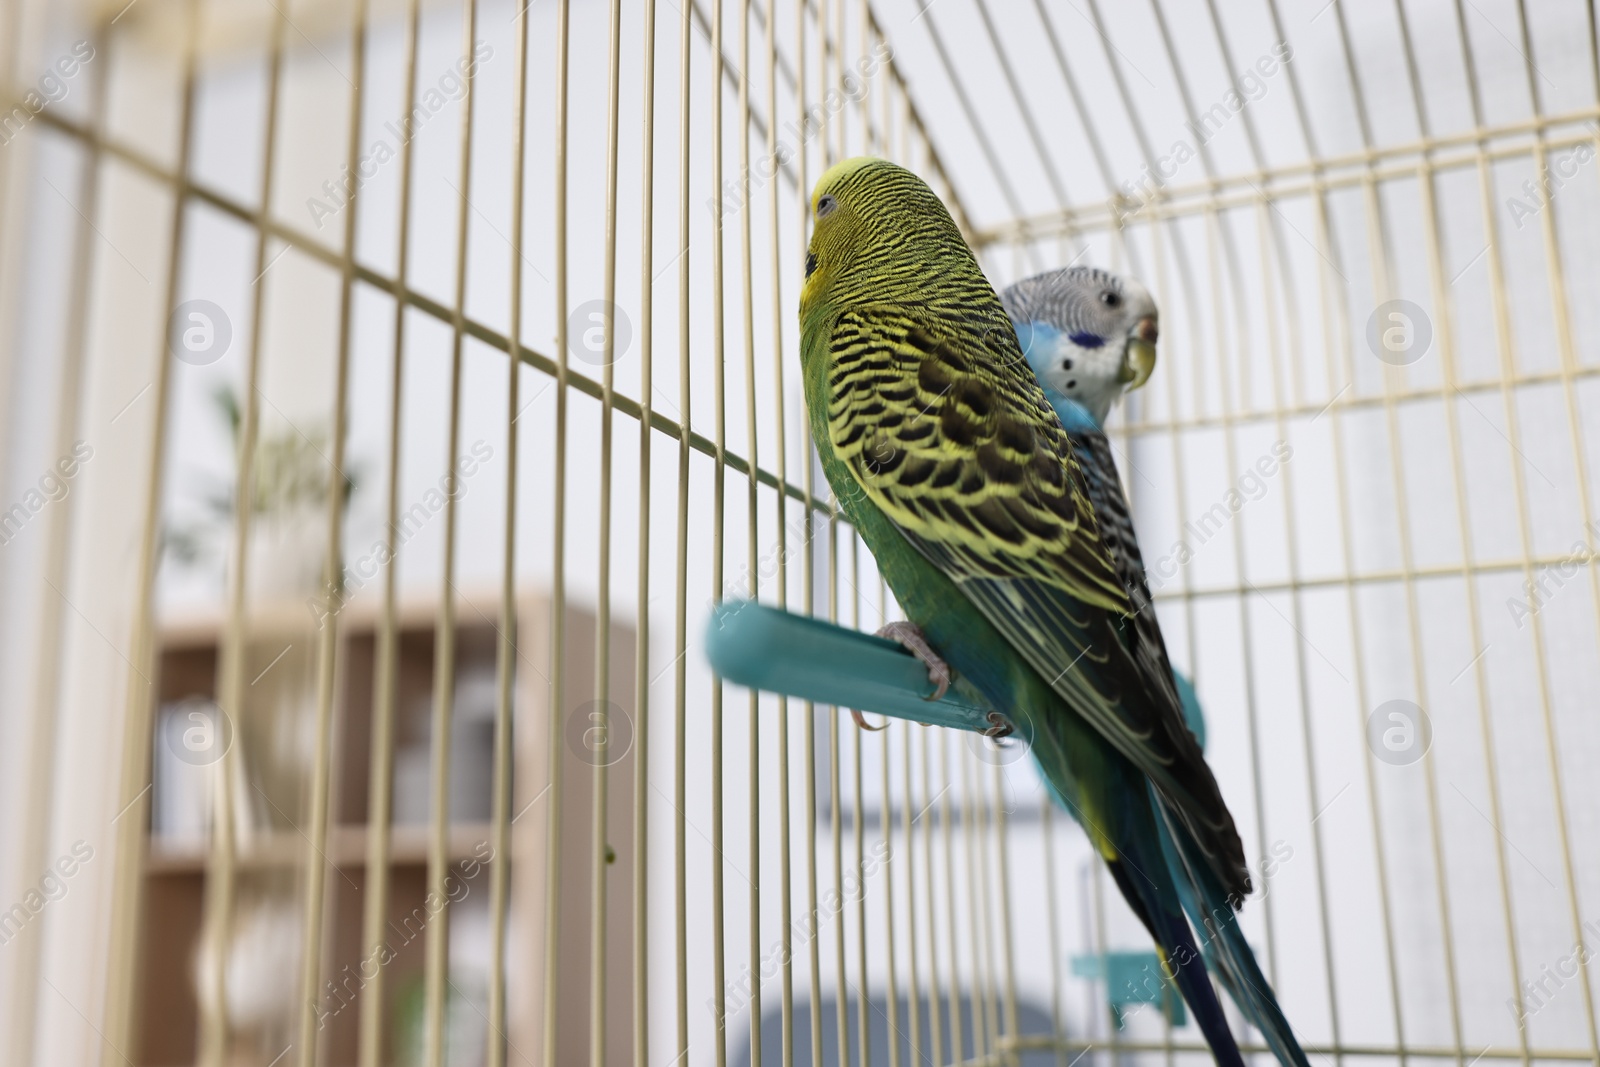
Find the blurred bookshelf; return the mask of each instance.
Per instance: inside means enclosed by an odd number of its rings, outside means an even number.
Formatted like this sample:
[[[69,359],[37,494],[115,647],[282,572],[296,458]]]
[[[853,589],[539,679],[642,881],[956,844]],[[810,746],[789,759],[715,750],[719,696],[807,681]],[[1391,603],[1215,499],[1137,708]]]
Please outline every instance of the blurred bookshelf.
[[[229,775],[218,774],[220,761],[193,763],[173,741],[202,713],[214,716],[225,613],[173,613],[161,623],[160,697],[152,738],[152,794],[144,870],[138,974],[140,1030],[132,1062],[140,1067],[176,1067],[195,1063],[210,966],[225,967],[230,1067],[268,1067],[291,1041],[304,994],[299,990],[305,860],[311,849],[305,811],[314,740],[318,626],[304,602],[252,605],[245,627],[244,699],[223,728]],[[473,1065],[486,1059],[490,935],[489,890],[492,850],[493,747],[500,599],[496,590],[458,594],[447,845],[456,889],[448,912],[450,995],[446,1062]],[[361,935],[372,829],[368,820],[380,613],[376,596],[348,603],[338,615],[330,805],[322,949],[332,984],[317,992],[321,1063],[356,1064],[368,952]],[[383,966],[383,1064],[420,1063],[427,849],[429,828],[437,600],[409,599],[397,604],[393,768],[387,931],[392,957]],[[550,603],[541,590],[520,593],[515,644],[511,873],[507,963],[508,1033],[499,1038],[517,1047],[541,1047],[549,760]],[[593,610],[569,603],[565,612],[562,783],[559,1062],[586,1061],[594,756],[587,745],[596,691],[596,625]],[[613,619],[610,634],[608,729],[615,745],[607,777],[608,834],[615,860],[608,865],[607,984],[625,997],[631,981],[632,933],[628,907],[632,882],[634,631],[628,620]],[[231,932],[223,952],[204,951],[204,919],[215,783],[231,780],[235,884]],[[626,1062],[631,1044],[630,1021],[609,1022],[607,1061]]]

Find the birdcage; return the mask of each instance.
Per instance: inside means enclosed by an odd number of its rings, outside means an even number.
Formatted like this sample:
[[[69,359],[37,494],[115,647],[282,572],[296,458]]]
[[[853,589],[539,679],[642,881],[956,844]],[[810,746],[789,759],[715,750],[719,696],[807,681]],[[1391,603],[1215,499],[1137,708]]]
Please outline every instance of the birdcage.
[[[1205,705],[1207,751],[1258,875],[1242,924],[1315,1063],[1600,1060],[1592,956],[1600,935],[1597,517],[1592,507],[1600,336],[1600,62],[1592,3],[1416,0],[1032,0],[5,0],[0,127],[0,665],[4,830],[0,842],[0,1062],[19,1064],[1037,1064],[1204,1061],[1205,1046],[1168,990],[1136,986],[1150,947],[1075,824],[1054,809],[1023,747],[902,721],[868,733],[831,708],[728,684],[707,665],[704,628],[715,604],[744,598],[871,632],[897,610],[815,467],[799,385],[797,304],[813,183],[829,163],[861,153],[899,160],[939,192],[997,286],[1066,263],[1095,263],[1142,278],[1163,308],[1162,361],[1110,427],[1169,646]],[[1264,1063],[1261,1037],[1231,1016],[1246,1050]]]

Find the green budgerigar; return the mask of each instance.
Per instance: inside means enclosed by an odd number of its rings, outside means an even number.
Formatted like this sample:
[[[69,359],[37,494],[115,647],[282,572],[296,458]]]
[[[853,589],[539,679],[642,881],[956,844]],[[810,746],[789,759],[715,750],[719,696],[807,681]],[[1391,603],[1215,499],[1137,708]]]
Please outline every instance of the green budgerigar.
[[[1163,827],[1178,845],[1177,869],[1212,886],[1231,911],[1252,889],[1243,847],[1216,781],[1183,721],[1170,674],[1158,672],[1136,638],[1132,605],[1101,534],[1065,431],[1035,379],[1004,308],[943,204],[915,174],[881,159],[856,158],[830,168],[812,193],[814,223],[800,305],[804,388],[813,436],[834,496],[871,551],[909,620],[888,630],[928,665],[931,677],[986,705],[1027,740],[1044,774],[1090,837],[1128,903],[1146,925],[1220,1064],[1243,1064],[1194,938],[1163,845]]]

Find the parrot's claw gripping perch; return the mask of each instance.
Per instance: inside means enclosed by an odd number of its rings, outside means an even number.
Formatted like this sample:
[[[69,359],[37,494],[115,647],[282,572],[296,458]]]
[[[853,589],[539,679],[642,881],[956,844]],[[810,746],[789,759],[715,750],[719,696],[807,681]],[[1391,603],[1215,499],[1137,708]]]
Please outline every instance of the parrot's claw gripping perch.
[[[1011,722],[998,712],[990,711],[985,718],[992,725],[987,729],[982,731],[983,735],[993,740],[997,740],[1009,736],[1014,732],[1015,728]]]
[[[931,701],[939,700],[948,692],[952,679],[951,669],[932,649],[919,627],[908,621],[895,621],[887,624],[878,630],[876,635],[897,642],[909,651],[927,667],[929,680],[936,685],[935,691],[923,699]]]

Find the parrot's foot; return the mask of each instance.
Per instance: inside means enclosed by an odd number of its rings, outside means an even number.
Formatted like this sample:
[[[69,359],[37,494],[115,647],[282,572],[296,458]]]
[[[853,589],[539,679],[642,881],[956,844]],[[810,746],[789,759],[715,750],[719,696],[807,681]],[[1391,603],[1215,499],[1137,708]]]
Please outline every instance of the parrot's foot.
[[[868,723],[860,711],[851,708],[850,713],[857,726],[864,731],[873,732],[881,731],[887,728],[888,723],[886,721],[883,725],[873,726]]]
[[[935,691],[923,699],[932,701],[941,699],[949,689],[952,679],[951,669],[932,649],[919,627],[908,621],[898,621],[887,624],[877,631],[877,636],[892,640],[903,646],[927,667],[929,680],[936,685]]]
[[[983,735],[992,739],[1000,739],[1011,735],[1015,729],[1014,725],[1000,713],[992,711],[987,714],[986,719],[991,725],[988,729],[982,731]]]

